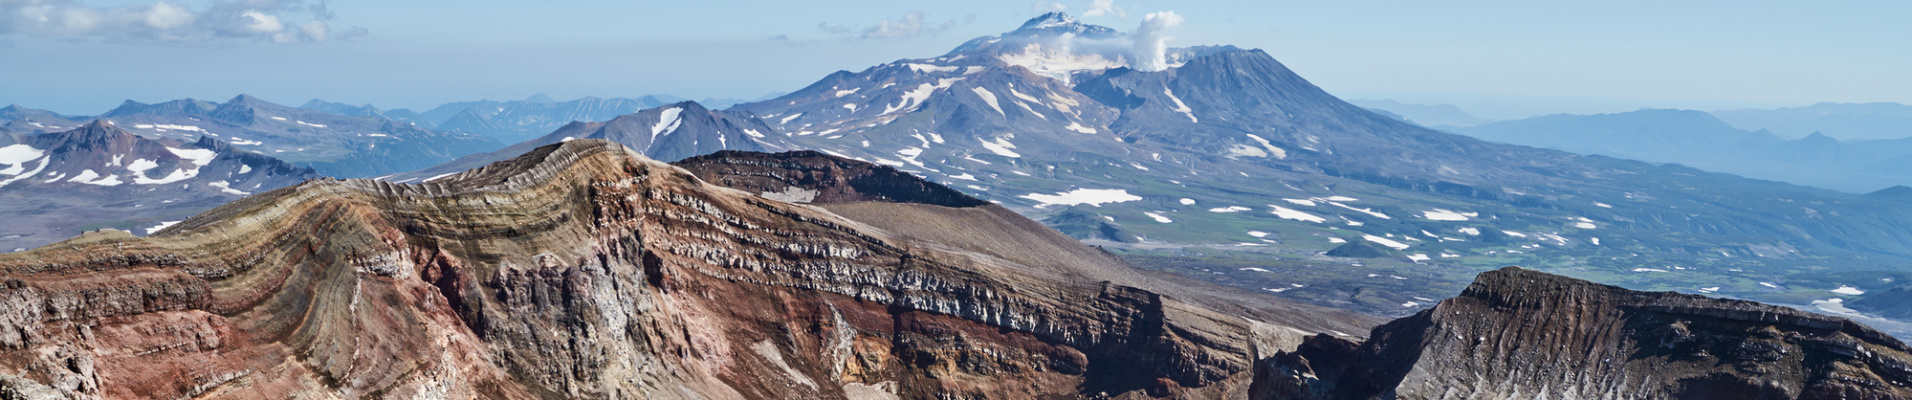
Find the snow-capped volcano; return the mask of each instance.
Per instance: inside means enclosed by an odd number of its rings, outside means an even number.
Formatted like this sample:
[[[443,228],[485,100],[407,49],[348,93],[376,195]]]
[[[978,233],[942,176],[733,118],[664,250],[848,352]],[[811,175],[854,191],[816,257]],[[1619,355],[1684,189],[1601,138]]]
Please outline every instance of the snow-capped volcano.
[[[1349,104],[1303,78],[1263,51],[1226,46],[1166,47],[1138,66],[1138,51],[1156,49],[1176,18],[1166,13],[1126,34],[1049,13],[1001,35],[978,38],[938,57],[894,61],[854,72],[840,71],[786,96],[731,108],[754,113],[801,147],[892,166],[1040,218],[1077,237],[1130,242],[1198,243],[1222,246],[1280,246],[1281,251],[1309,257],[1352,242],[1384,246],[1402,262],[1418,264],[1495,254],[1507,245],[1520,254],[1559,254],[1546,249],[1604,254],[1636,245],[1658,248],[1713,248],[1737,242],[1834,254],[1853,251],[1912,258],[1912,242],[1891,221],[1912,220],[1912,212],[1856,198],[1734,178],[1698,177],[1698,171],[1486,142],[1407,124]],[[1840,213],[1875,217],[1825,219],[1802,225],[1761,210],[1795,209],[1803,197],[1849,207]],[[1373,307],[1398,308],[1406,301],[1396,297]],[[1733,254],[1740,249],[1720,247],[1716,253]],[[1386,286],[1393,291],[1427,289]]]

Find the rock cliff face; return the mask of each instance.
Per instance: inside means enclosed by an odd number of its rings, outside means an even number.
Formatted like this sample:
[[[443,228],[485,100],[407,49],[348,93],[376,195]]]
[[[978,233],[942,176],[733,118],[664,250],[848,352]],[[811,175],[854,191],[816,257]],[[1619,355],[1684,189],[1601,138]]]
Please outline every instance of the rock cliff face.
[[[697,176],[737,175],[738,169],[704,168],[695,173],[648,159],[612,142],[582,139],[536,149],[526,155],[425,184],[405,185],[368,180],[320,180],[241,199],[143,239],[108,230],[21,253],[0,255],[0,398],[42,395],[77,398],[1025,398],[1238,398],[1247,395],[1256,359],[1298,345],[1309,332],[1357,332],[1377,321],[1346,312],[1296,305],[1141,271],[993,205],[905,203],[916,198],[875,190],[845,202],[791,203],[755,193],[826,192],[834,180],[802,165],[835,165],[846,170],[869,169],[820,158],[764,166],[753,173],[793,183],[785,187],[740,184],[744,191],[713,185]],[[701,166],[741,165],[707,160]]]
[[[1606,399],[1912,399],[1912,358],[1903,342],[1844,319],[1751,302],[1672,293],[1638,292],[1515,268],[1483,273],[1463,294],[1413,316],[1378,326],[1364,343],[1323,336],[1312,337],[1297,350],[1279,354],[1258,364],[1253,399],[1601,398]]]

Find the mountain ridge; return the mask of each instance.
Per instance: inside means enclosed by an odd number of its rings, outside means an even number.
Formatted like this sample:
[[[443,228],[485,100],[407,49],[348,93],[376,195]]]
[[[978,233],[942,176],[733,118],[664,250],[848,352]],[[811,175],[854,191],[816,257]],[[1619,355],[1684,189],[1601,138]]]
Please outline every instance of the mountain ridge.
[[[927,242],[872,214],[867,224],[821,208],[796,205],[708,184],[687,171],[648,159],[621,145],[588,138],[541,147],[517,158],[419,185],[326,178],[245,198],[141,239],[107,232],[0,258],[0,273],[11,278],[4,298],[30,307],[9,307],[0,332],[0,353],[27,361],[0,364],[0,374],[28,377],[23,385],[70,396],[235,398],[324,392],[350,397],[410,397],[440,389],[455,397],[492,397],[842,398],[869,388],[903,397],[1121,394],[1165,398],[1210,398],[1247,389],[1255,349],[1292,346],[1304,331],[1354,331],[1372,321],[1363,316],[1276,301],[1223,313],[1142,289],[1109,282],[1133,279],[1083,272],[1133,270],[1105,254],[1103,264],[1059,269],[1022,266],[1018,256],[963,244]],[[909,203],[838,203],[881,213],[960,209]],[[110,332],[160,325],[179,336],[74,335],[83,325]],[[122,306],[65,300],[87,291],[125,300]],[[1092,256],[1099,252],[1065,238],[1052,242]],[[1164,287],[1206,284],[1153,281]]]

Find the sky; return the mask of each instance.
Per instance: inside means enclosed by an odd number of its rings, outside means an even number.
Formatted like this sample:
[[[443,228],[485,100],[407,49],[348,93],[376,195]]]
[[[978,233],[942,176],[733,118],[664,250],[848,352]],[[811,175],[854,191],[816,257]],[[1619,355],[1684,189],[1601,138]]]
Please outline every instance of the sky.
[[[339,0],[323,2],[280,0],[0,0],[0,102],[79,115],[99,114],[128,99],[149,103],[181,98],[224,100],[242,93],[293,106],[312,99],[422,110],[450,101],[519,99],[542,93],[560,99],[668,94],[689,98],[755,98],[798,89],[836,70],[857,70],[893,60],[937,56],[971,38],[1009,31],[1045,10],[1064,10],[1088,22],[1133,31],[1148,12],[1173,11],[1187,21],[1167,31],[1172,46],[1227,44],[1265,50],[1315,84],[1343,98],[1455,105],[1484,118],[1503,119],[1543,114],[1617,112],[1646,108],[1730,109],[1799,106],[1820,102],[1912,102],[1912,9],[1912,2],[1891,0],[1810,2],[1739,0],[1557,2],[1468,0],[1212,1],[1072,0],[1050,1],[661,1]]]

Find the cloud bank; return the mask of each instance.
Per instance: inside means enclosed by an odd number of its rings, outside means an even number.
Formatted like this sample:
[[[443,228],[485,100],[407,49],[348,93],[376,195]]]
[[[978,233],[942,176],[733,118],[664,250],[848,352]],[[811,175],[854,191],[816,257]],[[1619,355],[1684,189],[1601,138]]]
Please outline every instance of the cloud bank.
[[[918,11],[911,11],[895,18],[886,18],[868,27],[857,29],[842,25],[833,25],[826,22],[818,22],[818,29],[824,32],[834,34],[848,34],[856,32],[858,38],[872,39],[908,38],[938,34],[958,26],[958,21],[954,19],[947,20],[940,23],[929,21],[925,13]],[[964,23],[973,23],[976,18],[976,14],[968,14],[963,19]]]
[[[334,16],[324,2],[309,5],[297,0],[250,0],[214,2],[198,10],[178,2],[166,1],[120,6],[101,7],[88,5],[78,0],[0,0],[0,37],[16,36],[74,40],[94,39],[122,43],[185,44],[208,44],[253,41],[283,44],[312,43],[360,37],[368,34],[367,29],[356,27],[335,31],[329,22]]]

